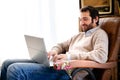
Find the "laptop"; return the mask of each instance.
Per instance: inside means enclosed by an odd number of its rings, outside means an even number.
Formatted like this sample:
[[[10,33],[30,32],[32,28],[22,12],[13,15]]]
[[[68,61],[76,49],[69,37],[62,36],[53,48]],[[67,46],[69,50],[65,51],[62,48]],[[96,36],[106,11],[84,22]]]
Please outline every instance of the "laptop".
[[[38,63],[43,64],[45,64],[43,65],[50,67],[48,66],[53,66],[53,62],[49,61],[47,55],[46,47],[45,46],[44,39],[42,38],[37,37],[28,35],[24,35],[26,42],[26,43],[30,57],[30,58]]]

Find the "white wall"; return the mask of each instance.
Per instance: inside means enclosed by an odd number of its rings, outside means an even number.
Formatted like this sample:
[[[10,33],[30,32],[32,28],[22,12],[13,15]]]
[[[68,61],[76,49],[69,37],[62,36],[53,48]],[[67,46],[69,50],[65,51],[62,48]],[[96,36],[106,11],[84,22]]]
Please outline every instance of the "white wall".
[[[76,33],[78,33],[78,23],[79,9],[79,0],[57,0],[55,6],[56,4],[56,11],[55,9],[56,13],[56,23],[55,21],[56,27],[57,37],[57,41],[61,41],[65,40],[69,38]]]
[[[5,59],[12,58],[29,58],[29,56],[28,52],[24,38],[24,34],[27,34],[45,38],[45,40],[47,47],[47,48],[49,51],[52,46],[52,45],[58,42],[60,42],[66,39],[76,33],[78,28],[78,23],[77,19],[79,11],[78,8],[79,8],[78,1],[80,0],[0,0],[0,60],[2,63]]]
[[[0,60],[2,61],[9,58],[28,58],[28,54],[27,49],[25,45],[24,37],[23,34],[24,36],[25,20],[25,14],[24,9],[25,11],[24,7],[25,9],[25,3],[23,1],[25,0],[0,0]]]

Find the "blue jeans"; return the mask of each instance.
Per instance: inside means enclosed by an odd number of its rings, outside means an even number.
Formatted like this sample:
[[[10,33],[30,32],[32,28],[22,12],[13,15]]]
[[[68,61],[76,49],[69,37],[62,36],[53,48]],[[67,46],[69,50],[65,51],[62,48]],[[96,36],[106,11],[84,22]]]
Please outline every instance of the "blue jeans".
[[[70,80],[70,78],[68,74],[67,75],[66,71],[62,70],[56,70],[52,68],[44,66],[43,64],[39,64],[31,60],[6,60],[3,64],[1,70],[1,80]]]

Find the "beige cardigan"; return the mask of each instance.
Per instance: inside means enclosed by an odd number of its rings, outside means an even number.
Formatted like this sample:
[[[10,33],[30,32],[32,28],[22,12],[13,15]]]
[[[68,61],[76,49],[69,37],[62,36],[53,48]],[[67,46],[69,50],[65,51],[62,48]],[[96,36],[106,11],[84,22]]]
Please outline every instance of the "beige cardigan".
[[[86,60],[90,60],[95,61],[101,63],[105,63],[107,61],[108,57],[108,37],[105,31],[98,27],[95,31],[90,34],[91,35],[86,36],[85,32],[81,32],[78,34],[74,36],[70,39],[62,43],[60,43],[53,47],[52,50],[56,50],[58,53],[58,54],[62,53],[66,53],[66,52],[70,54],[70,59],[73,60],[73,59],[76,60],[74,59]]]

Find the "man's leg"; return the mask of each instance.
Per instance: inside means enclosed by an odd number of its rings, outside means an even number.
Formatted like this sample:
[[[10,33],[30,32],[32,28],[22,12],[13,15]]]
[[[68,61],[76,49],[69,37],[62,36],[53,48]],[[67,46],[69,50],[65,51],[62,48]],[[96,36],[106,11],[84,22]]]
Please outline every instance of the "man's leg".
[[[1,79],[0,80],[6,80],[7,69],[9,65],[10,65],[14,63],[20,62],[23,63],[23,62],[26,63],[36,63],[34,61],[26,59],[15,59],[11,60],[7,60],[3,62],[1,69]]]
[[[8,68],[7,76],[7,80],[70,80],[70,78],[66,72],[67,71],[61,70],[59,70],[59,71],[52,68],[46,67],[44,65],[35,63],[13,63],[15,64],[11,64]]]

